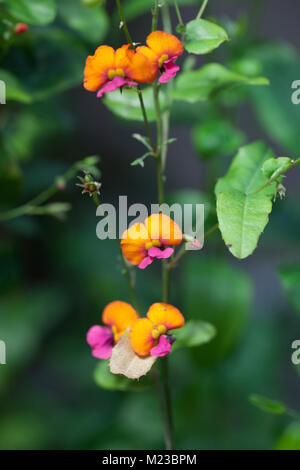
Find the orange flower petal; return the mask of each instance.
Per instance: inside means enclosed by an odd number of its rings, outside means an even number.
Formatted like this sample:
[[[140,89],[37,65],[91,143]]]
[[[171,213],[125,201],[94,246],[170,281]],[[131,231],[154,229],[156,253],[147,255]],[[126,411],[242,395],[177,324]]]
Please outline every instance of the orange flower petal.
[[[136,51],[136,55],[141,55],[145,57],[147,59],[148,63],[147,68],[148,66],[148,76],[149,74],[148,81],[145,83],[152,83],[155,79],[158,73],[159,68],[158,65],[159,57],[153,50],[148,47],[144,46],[139,46]]]
[[[126,329],[132,326],[132,325],[139,317],[137,313],[131,305],[125,302],[119,301],[113,301],[106,306],[104,310],[102,315],[102,319],[103,323],[110,326],[114,326],[116,328],[117,338],[119,339],[120,335],[124,333]]]
[[[147,254],[145,247],[145,245],[149,240],[148,232],[144,224],[140,223],[136,223],[123,233],[121,243],[122,252],[125,257],[130,263],[134,265],[138,265],[144,259]]]
[[[183,45],[181,41],[175,36],[169,33],[162,31],[155,31],[148,36],[146,41],[149,48],[151,48],[157,55],[161,56],[166,54],[170,59],[175,56],[183,54]]]
[[[147,315],[148,319],[156,326],[160,325],[164,325],[168,331],[174,329],[180,328],[184,325],[185,321],[183,316],[179,310],[171,305],[164,303],[155,303],[149,308]]]
[[[136,321],[133,325],[130,331],[130,342],[133,349],[138,355],[142,356],[146,356],[150,355],[150,351],[154,345],[155,341],[152,335],[153,325],[151,321],[147,318],[143,318]]]
[[[157,239],[161,241],[166,245],[171,245],[175,246],[180,244],[182,241],[182,233],[180,227],[171,218],[164,214],[154,214],[145,219],[145,225],[148,231],[149,238],[153,239]]]
[[[105,45],[98,47],[93,56],[88,56],[86,62],[84,73],[84,87],[89,91],[97,91],[100,87],[104,85],[107,80],[107,74],[108,70],[115,67],[115,52],[113,48]]]
[[[130,45],[125,45],[116,51],[116,67],[124,70],[126,78],[129,78],[135,81],[142,83],[152,83],[156,77],[157,71],[154,63],[151,62],[145,55],[136,53],[134,50],[130,49]]]

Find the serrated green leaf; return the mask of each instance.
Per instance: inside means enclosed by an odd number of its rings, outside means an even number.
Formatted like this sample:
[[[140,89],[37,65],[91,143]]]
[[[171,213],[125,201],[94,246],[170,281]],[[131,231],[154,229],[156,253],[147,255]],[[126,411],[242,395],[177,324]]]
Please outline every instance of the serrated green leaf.
[[[193,321],[190,321],[183,327],[177,331],[175,335],[176,339],[173,348],[174,349],[182,347],[194,347],[202,345],[207,343],[211,341],[215,337],[216,333],[216,328],[212,324],[202,321],[197,320]]]
[[[217,63],[213,63],[204,66],[199,70],[183,72],[178,77],[175,82],[175,88],[170,94],[176,99],[186,101],[190,103],[194,103],[207,100],[212,97],[217,93],[221,92],[233,86],[244,85],[268,85],[268,81],[266,78],[260,77],[255,78],[242,75],[232,71]]]
[[[233,161],[226,176],[220,179],[217,184],[215,189],[217,197],[217,213],[219,224],[223,239],[232,254],[238,258],[243,259],[249,256],[255,250],[260,236],[268,222],[268,216],[272,209],[272,199],[276,192],[276,184],[274,183],[266,187],[258,193],[254,192],[267,181],[261,169],[265,160],[273,156],[273,152],[262,142],[256,142],[240,149]]]
[[[257,245],[260,236],[268,222],[268,216],[272,209],[272,201],[262,194],[252,195],[247,195],[237,190],[226,190],[218,194],[217,203],[217,210],[219,225],[224,242],[232,254],[239,259],[243,259],[252,254]]]
[[[58,6],[60,15],[68,26],[79,33],[84,39],[92,43],[99,43],[105,36],[108,30],[109,24],[109,20],[104,8],[88,8],[79,0],[64,0],[59,2]]]
[[[267,398],[260,395],[254,394],[253,394],[249,396],[249,400],[253,405],[257,407],[263,411],[273,414],[278,414],[280,415],[286,413],[286,408],[284,404],[278,401]]]
[[[208,53],[212,51],[221,45],[224,41],[229,40],[226,31],[221,27],[209,21],[202,19],[196,19],[186,24],[186,39],[185,48],[188,52],[196,54],[204,54]]]
[[[7,7],[9,12],[12,16],[18,20],[28,24],[45,25],[51,23],[55,19],[57,6],[55,0],[6,0]]]
[[[121,94],[120,90],[110,93],[103,99],[104,104],[117,116],[124,119],[129,120],[144,121],[137,92],[132,89],[124,89]],[[153,99],[153,92],[151,86],[143,91],[143,96],[145,107],[147,111],[148,121],[155,121],[156,117],[155,109]],[[166,99],[164,94],[160,92],[160,106],[163,111],[166,107]]]

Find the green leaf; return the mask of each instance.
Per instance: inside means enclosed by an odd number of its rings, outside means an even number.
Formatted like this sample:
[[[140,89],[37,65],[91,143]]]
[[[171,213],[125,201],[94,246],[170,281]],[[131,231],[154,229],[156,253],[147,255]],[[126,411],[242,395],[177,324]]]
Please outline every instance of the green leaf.
[[[153,153],[151,152],[147,152],[147,153],[132,162],[131,161],[131,166],[135,166],[140,165],[142,167],[144,167],[144,160],[149,156],[153,155]]]
[[[122,391],[131,390],[140,390],[146,388],[150,382],[148,376],[142,379],[138,380],[133,380],[129,379],[124,376],[117,374],[111,374],[109,367],[109,361],[101,360],[97,366],[94,373],[94,379],[97,384],[104,389],[109,390]]]
[[[192,132],[192,140],[195,148],[198,155],[205,158],[210,158],[218,156],[226,156],[235,153],[241,145],[245,144],[245,136],[241,131],[237,129],[228,121],[221,119],[212,119],[196,125]]]
[[[186,24],[186,39],[185,48],[188,52],[196,54],[204,54],[208,53],[212,51],[221,45],[224,41],[229,40],[226,31],[221,27],[215,24],[203,19],[196,19]]]
[[[56,4],[55,0],[6,0],[7,7],[10,14],[16,19],[22,22],[30,24],[45,25],[51,23],[55,19],[56,13]]]
[[[278,157],[280,158],[275,158],[267,160],[264,164],[262,168],[263,173],[266,177],[268,179],[279,177],[280,177],[281,174],[286,172],[290,167],[293,161],[291,158],[285,157]]]
[[[267,42],[269,43],[256,44],[254,48],[245,53],[246,60],[255,60],[259,62],[264,74],[270,79],[270,86],[267,88],[255,88],[249,89],[250,96],[256,117],[259,122],[269,137],[291,154],[296,155],[300,154],[300,136],[298,124],[300,120],[300,105],[294,104],[292,100],[293,93],[298,93],[297,89],[292,89],[292,83],[300,77],[300,57],[298,51],[289,44],[277,42]]]
[[[249,256],[255,249],[261,234],[268,222],[268,216],[272,209],[272,204],[271,200],[274,196],[276,192],[276,184],[274,183],[255,194],[256,190],[267,181],[261,169],[265,160],[273,157],[273,153],[263,142],[256,142],[240,149],[233,161],[226,175],[218,181],[215,190],[217,197],[217,212],[219,224],[223,239],[232,254],[239,259],[243,259]]]
[[[117,116],[124,119],[129,120],[143,121],[143,117],[137,92],[132,89],[126,89],[121,92],[117,89],[114,93],[109,93],[103,100],[104,104]],[[155,121],[156,115],[153,100],[153,92],[151,87],[144,89],[143,92],[143,97],[149,121]],[[166,98],[164,94],[160,92],[160,106],[163,111],[166,107]]]
[[[295,422],[291,424],[283,431],[276,444],[275,449],[276,450],[300,450],[300,424],[299,422]]]
[[[150,145],[148,137],[143,136],[137,133],[134,133],[132,136],[133,138],[141,143],[150,151],[152,151],[151,145]]]
[[[59,2],[59,14],[70,28],[76,31],[86,40],[92,43],[99,43],[105,36],[108,30],[109,24],[109,20],[104,8],[88,8],[82,4],[81,0],[64,0]]]
[[[186,347],[194,347],[202,345],[207,343],[211,341],[215,337],[216,333],[216,328],[212,324],[198,320],[194,321],[188,321],[186,325],[180,329],[175,333],[176,340],[174,344],[173,348]]]
[[[0,79],[5,83],[6,87],[6,100],[8,101],[12,100],[13,101],[18,101],[24,103],[30,103],[32,99],[29,93],[25,89],[18,79],[10,72],[6,70],[0,69]]]
[[[284,404],[278,401],[267,398],[260,395],[254,394],[253,394],[249,396],[249,400],[252,404],[260,409],[265,412],[273,414],[285,414],[287,410]]]
[[[189,71],[181,73],[175,81],[175,88],[170,94],[176,99],[186,101],[190,103],[195,103],[199,101],[204,101],[229,88],[230,87],[241,85],[268,85],[268,79],[261,77],[248,77],[232,71],[217,63],[212,63],[202,67],[201,69],[194,71]]]
[[[292,264],[294,265],[284,266],[280,267],[279,272],[279,277],[285,293],[288,300],[294,307],[300,315],[300,288],[299,290],[300,282],[300,264]]]
[[[197,357],[199,362],[206,364],[216,361],[228,355],[236,346],[239,342],[247,324],[253,296],[253,290],[250,278],[239,268],[219,259],[203,258],[203,252],[195,252],[187,261],[184,267],[182,293],[183,291],[183,311],[187,312],[192,321],[203,321],[208,322],[216,327],[217,335],[207,344],[202,346]]]

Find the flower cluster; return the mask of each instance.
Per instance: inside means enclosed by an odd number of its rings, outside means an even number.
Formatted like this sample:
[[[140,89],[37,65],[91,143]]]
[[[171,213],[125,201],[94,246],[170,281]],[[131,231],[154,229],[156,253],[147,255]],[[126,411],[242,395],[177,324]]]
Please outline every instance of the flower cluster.
[[[129,360],[133,357],[140,361],[137,365],[139,372],[135,371],[127,376],[131,378],[138,378],[149,370],[152,364],[143,362],[143,359],[152,357],[154,359],[168,355],[171,351],[175,339],[169,331],[182,327],[185,322],[184,317],[178,309],[166,303],[154,303],[149,309],[145,318],[141,318],[134,308],[126,302],[118,301],[113,301],[106,306],[102,315],[102,321],[105,326],[95,325],[88,330],[87,341],[92,350],[92,355],[99,359],[107,359],[112,357],[114,346],[116,355],[123,365],[126,356],[130,349]],[[121,243],[123,256],[132,264],[144,269],[153,262],[154,258],[161,259],[169,258],[174,252],[173,246],[179,245],[184,238],[180,228],[171,218],[160,213],[149,216],[144,223],[136,223],[123,233]],[[118,347],[116,346],[122,337],[127,337],[122,350],[121,341]],[[129,374],[117,365],[117,373]]]
[[[88,91],[97,92],[97,96],[101,98],[104,94],[126,86],[136,86],[140,83],[153,83],[160,72],[159,83],[166,83],[175,76],[180,67],[175,64],[175,60],[183,53],[183,46],[180,40],[173,35],[162,31],[154,31],[147,37],[146,42],[147,46],[138,46],[135,51],[130,44],[124,45],[116,50],[109,46],[103,45],[97,48],[94,55],[87,58],[84,73],[84,86]]]
[[[184,326],[184,317],[177,308],[165,303],[155,303],[148,309],[147,318],[140,318],[137,312],[128,303],[120,301],[114,301],[107,305],[104,310],[102,316],[102,320],[105,326],[95,325],[91,327],[87,334],[87,341],[92,349],[92,355],[99,359],[107,359],[111,357],[113,348],[118,342],[123,334],[128,332],[131,346],[133,350],[138,356],[143,357],[151,356],[160,357],[164,356],[170,353],[175,338],[168,333],[172,330]]]

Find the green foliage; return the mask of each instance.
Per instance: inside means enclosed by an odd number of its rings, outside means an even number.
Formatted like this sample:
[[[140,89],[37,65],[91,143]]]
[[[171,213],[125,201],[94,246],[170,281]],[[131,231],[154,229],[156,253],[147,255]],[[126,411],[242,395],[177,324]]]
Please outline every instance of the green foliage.
[[[267,181],[261,169],[265,161],[273,156],[272,152],[263,142],[256,142],[240,149],[233,161],[226,175],[218,181],[215,189],[217,198],[217,211],[220,229],[225,243],[233,255],[241,260],[252,254],[256,247],[260,236],[268,222],[268,216],[272,209],[272,205],[271,198],[276,194],[276,185],[273,183],[257,193],[256,190]]]
[[[121,118],[128,120],[143,121],[143,117],[140,105],[138,94],[135,90],[130,89],[126,89],[121,92],[117,89],[114,93],[109,93],[103,100],[104,104],[116,115]],[[153,92],[151,86],[143,91],[143,97],[149,121],[154,121],[156,117],[155,109],[153,101]],[[164,93],[160,93],[160,106],[163,111],[166,107],[166,98]]]
[[[18,101],[22,103],[31,103],[31,97],[29,93],[25,90],[21,82],[9,71],[0,68],[0,79],[5,82],[6,86],[6,97],[7,101]]]
[[[287,410],[284,404],[276,400],[272,400],[268,398],[256,394],[252,394],[251,396],[250,394],[249,400],[252,404],[261,410],[267,413],[281,415],[281,414],[285,414]]]
[[[228,40],[227,34],[225,30],[219,26],[206,20],[200,19],[196,19],[186,24],[185,48],[189,53],[200,54],[205,54],[210,52],[220,46],[223,42]]]
[[[212,324],[205,322],[196,320],[196,321],[191,320],[187,322],[185,326],[178,330],[175,335],[176,336],[176,340],[174,344],[173,349],[184,347],[196,347],[207,343],[211,341],[215,337],[216,333],[216,328]]]
[[[292,94],[295,90],[291,88],[292,84],[300,75],[300,61],[298,52],[290,45],[278,42],[271,42],[254,45],[255,47],[245,52],[244,56],[258,62],[266,75],[270,80],[270,87],[263,90],[258,88],[249,90],[257,120],[270,137],[285,149],[285,151],[297,156],[300,151],[300,136],[297,122],[298,124],[300,117],[300,106],[292,102]]]
[[[254,78],[245,76],[232,71],[221,65],[216,63],[212,63],[202,67],[201,69],[194,71],[189,71],[181,73],[175,81],[175,88],[170,94],[176,99],[186,101],[190,103],[196,103],[200,101],[204,101],[214,97],[219,93],[234,86],[243,85],[268,85],[268,79],[261,77]]]
[[[117,374],[112,374],[109,369],[109,361],[101,360],[95,370],[94,375],[95,382],[102,388],[107,390],[124,391],[137,391],[142,390],[146,387],[151,383],[149,376],[144,377],[138,380],[133,380],[129,379],[124,376]]]
[[[280,267],[279,272],[279,277],[285,293],[288,300],[294,307],[300,315],[300,292],[299,288],[300,284],[300,264],[294,264]]]
[[[89,8],[83,4],[81,0],[64,0],[59,2],[59,13],[65,22],[70,28],[79,33],[82,38],[92,43],[100,43],[107,33],[109,24],[108,16],[103,8]]]
[[[293,162],[294,161],[290,158],[286,157],[280,157],[278,158],[270,159],[266,161],[263,165],[262,170],[267,179],[276,179],[278,178],[290,168]]]
[[[56,13],[56,4],[55,0],[6,0],[8,11],[16,20],[29,24],[44,25],[51,23],[55,19]]]
[[[298,422],[294,422],[287,427],[280,436],[276,443],[275,450],[300,450],[300,423]]]
[[[252,298],[252,286],[248,277],[239,269],[230,265],[224,261],[206,258],[203,258],[203,254],[200,255],[202,259],[199,259],[198,252],[195,252],[187,262],[183,277],[183,286],[184,306],[183,311],[188,313],[188,321],[194,321],[200,319],[208,322],[215,326],[217,334],[213,340],[208,344],[201,347],[197,353],[198,361],[206,363],[222,359],[231,352],[241,339],[247,321]]]
[[[208,158],[231,155],[237,151],[239,147],[243,145],[246,139],[244,134],[233,126],[230,122],[223,119],[213,119],[201,122],[195,126],[192,132],[192,140],[196,151],[198,155],[204,158]]]

